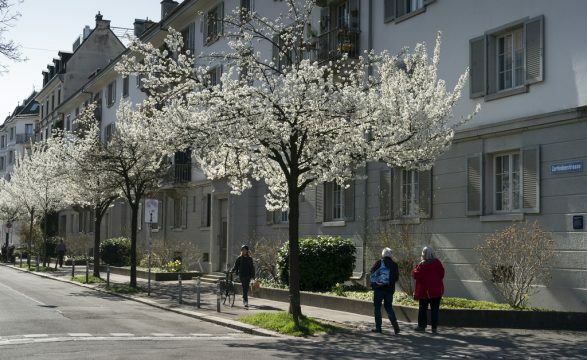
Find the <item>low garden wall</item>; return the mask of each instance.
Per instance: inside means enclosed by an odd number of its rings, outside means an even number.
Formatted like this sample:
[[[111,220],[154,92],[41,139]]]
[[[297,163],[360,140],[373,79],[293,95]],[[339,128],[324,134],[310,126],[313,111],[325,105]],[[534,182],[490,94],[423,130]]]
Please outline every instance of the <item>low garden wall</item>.
[[[440,326],[459,327],[541,329],[560,330],[570,330],[587,331],[587,313],[548,311],[487,310],[451,309],[440,309],[439,322]],[[301,305],[325,308],[370,316],[373,316],[373,306],[371,302],[342,297],[301,292]],[[254,292],[252,296],[276,301],[289,302],[289,295],[288,290],[268,288],[261,288]],[[400,321],[417,322],[418,312],[417,308],[398,305],[394,305],[395,314]]]
[[[189,280],[202,274],[198,272],[155,272],[151,271],[151,280],[156,281],[178,281],[178,275],[181,275],[182,280]],[[123,267],[116,267],[110,266],[110,270],[111,274],[126,275],[130,276],[130,269]],[[137,269],[137,278],[148,279],[148,271],[140,270]],[[102,272],[107,272],[107,267],[102,265],[100,268]]]

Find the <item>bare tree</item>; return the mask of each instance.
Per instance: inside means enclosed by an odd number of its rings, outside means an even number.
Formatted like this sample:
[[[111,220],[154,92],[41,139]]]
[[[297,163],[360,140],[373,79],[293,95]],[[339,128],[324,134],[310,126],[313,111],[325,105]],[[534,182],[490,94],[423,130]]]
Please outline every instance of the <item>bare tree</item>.
[[[278,280],[278,269],[279,251],[287,239],[269,239],[261,237],[262,238],[252,238],[249,243],[252,252],[252,256],[254,260],[258,278],[270,280]]]
[[[6,0],[0,0],[0,54],[12,61],[20,61],[24,60],[20,50],[20,45],[11,40],[5,38],[5,34],[8,30],[20,16],[20,13],[13,11],[14,2]],[[0,73],[6,71],[6,66],[0,63]]]
[[[536,284],[548,282],[550,276],[555,244],[551,237],[551,234],[543,230],[537,222],[530,224],[524,222],[514,224],[488,237],[485,242],[476,248],[480,255],[480,271],[483,278],[493,284],[498,292],[508,304],[515,308],[525,307],[531,294],[536,292]]]

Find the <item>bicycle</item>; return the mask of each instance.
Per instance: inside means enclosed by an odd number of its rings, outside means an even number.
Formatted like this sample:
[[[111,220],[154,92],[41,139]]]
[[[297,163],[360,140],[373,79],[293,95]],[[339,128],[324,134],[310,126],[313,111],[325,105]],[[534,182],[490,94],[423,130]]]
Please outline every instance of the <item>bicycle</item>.
[[[235,301],[236,293],[236,288],[233,281],[233,275],[232,271],[225,271],[224,274],[226,275],[225,279],[218,281],[217,288],[218,292],[221,297],[222,304],[228,306],[233,307]]]

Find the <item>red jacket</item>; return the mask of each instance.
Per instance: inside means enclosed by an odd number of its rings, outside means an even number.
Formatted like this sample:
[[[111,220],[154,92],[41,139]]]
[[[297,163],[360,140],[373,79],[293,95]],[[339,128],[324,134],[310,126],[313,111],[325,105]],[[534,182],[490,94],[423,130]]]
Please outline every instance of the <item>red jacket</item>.
[[[416,282],[414,296],[415,299],[430,299],[442,297],[444,290],[443,280],[445,272],[443,265],[437,258],[431,261],[422,262],[416,266],[416,268],[412,271],[412,275]]]

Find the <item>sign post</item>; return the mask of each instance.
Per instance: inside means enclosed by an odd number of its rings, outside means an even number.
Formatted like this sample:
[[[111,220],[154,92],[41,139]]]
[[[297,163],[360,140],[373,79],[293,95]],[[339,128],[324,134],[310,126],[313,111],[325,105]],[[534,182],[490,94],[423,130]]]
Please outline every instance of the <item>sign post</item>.
[[[148,258],[148,296],[150,296],[151,288],[151,246],[152,248],[151,239],[151,225],[158,222],[158,213],[159,201],[156,199],[145,199],[145,222],[147,225],[147,236]]]

